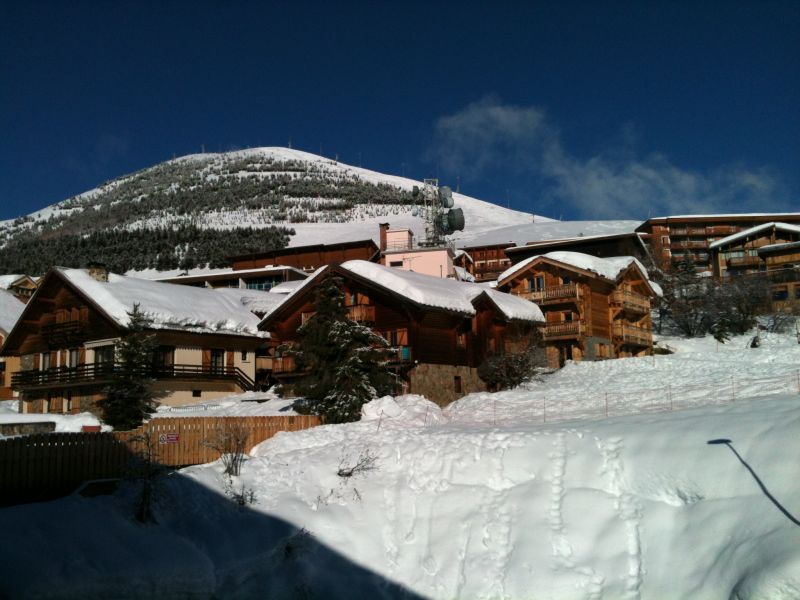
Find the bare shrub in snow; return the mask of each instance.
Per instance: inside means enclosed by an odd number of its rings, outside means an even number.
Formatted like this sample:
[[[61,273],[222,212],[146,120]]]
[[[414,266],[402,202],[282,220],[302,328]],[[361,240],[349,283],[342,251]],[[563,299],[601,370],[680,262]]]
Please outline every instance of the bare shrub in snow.
[[[239,476],[245,457],[246,444],[250,432],[248,428],[234,421],[225,421],[223,425],[217,427],[213,438],[203,441],[204,445],[220,453],[220,458],[225,468],[224,473],[230,476]]]
[[[348,478],[377,469],[377,458],[368,448],[360,453],[354,463],[348,455],[343,455],[340,460],[337,474],[339,477]]]
[[[153,510],[158,479],[168,472],[168,468],[158,462],[158,450],[156,436],[149,431],[131,438],[135,452],[127,474],[127,478],[140,484],[141,490],[136,504],[134,517],[141,523],[155,523],[156,519]]]
[[[226,479],[224,485],[224,494],[240,507],[252,505],[257,503],[254,490],[252,487],[248,487],[242,482],[238,490],[236,487],[230,474]]]

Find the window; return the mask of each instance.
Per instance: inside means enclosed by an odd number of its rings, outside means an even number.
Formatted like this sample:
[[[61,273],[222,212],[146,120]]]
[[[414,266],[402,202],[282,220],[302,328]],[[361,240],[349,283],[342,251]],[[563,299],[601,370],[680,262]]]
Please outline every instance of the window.
[[[78,367],[79,361],[79,349],[70,349],[68,359],[68,368],[74,368]]]
[[[796,299],[800,299],[800,286],[798,286],[794,288],[794,298]]]
[[[101,346],[94,349],[94,363],[97,364],[114,363],[114,345],[108,345],[106,346]]]
[[[459,394],[462,393],[462,381],[461,376],[456,375],[455,377],[454,375],[454,392]]]
[[[196,398],[200,398],[202,395],[202,394],[201,390],[192,390],[192,397]]]
[[[400,261],[390,261],[389,266],[391,267],[398,268],[402,268],[403,266],[403,262],[402,260]]]
[[[563,313],[563,321],[566,322],[572,322],[573,320],[573,313],[571,312],[567,312]]]
[[[462,348],[466,347],[466,340],[467,336],[465,332],[461,332],[457,334],[456,340],[456,344],[458,348]]]
[[[563,276],[562,279],[562,284],[566,285],[571,283],[571,277],[569,276]]]
[[[788,289],[784,288],[774,290],[772,296],[774,301],[782,301],[788,299]]]
[[[41,370],[46,370],[51,368],[51,354],[49,353],[42,353],[41,368]]]
[[[219,374],[224,373],[225,365],[225,351],[221,349],[213,349],[211,352],[211,362],[210,364],[212,373]]]
[[[247,361],[248,353],[247,351],[242,351],[241,354],[241,361]]]

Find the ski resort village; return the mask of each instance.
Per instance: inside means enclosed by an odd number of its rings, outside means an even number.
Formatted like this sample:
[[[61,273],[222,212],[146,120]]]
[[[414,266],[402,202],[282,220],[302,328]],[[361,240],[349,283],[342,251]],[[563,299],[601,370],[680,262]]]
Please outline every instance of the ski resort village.
[[[502,208],[453,191],[436,180],[412,181],[283,147],[186,156],[119,179],[30,215],[0,224],[0,341],[0,566],[0,596],[11,598],[307,598],[800,599],[800,434],[800,212],[668,215],[641,220],[558,220]]]

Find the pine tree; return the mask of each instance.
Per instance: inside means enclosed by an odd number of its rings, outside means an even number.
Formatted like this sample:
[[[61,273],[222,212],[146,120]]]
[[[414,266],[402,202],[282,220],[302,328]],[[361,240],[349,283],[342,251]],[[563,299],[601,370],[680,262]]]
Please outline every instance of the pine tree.
[[[296,391],[306,399],[306,406],[311,413],[322,416],[330,423],[341,423],[359,420],[362,405],[372,399],[393,392],[397,378],[386,365],[394,352],[384,338],[348,318],[341,289],[341,279],[329,276],[317,291],[314,315],[298,329],[300,340],[298,347],[286,351],[285,355],[294,356],[300,369],[309,369],[307,373],[296,386]]]
[[[151,385],[153,380],[149,375],[152,365],[153,354],[157,346],[155,335],[146,331],[150,321],[141,312],[138,304],[134,304],[133,309],[127,313],[130,321],[126,333],[117,345],[115,353],[118,364],[114,371],[113,380],[105,390],[106,397],[98,403],[103,415],[103,421],[118,430],[131,430],[141,425],[142,421],[155,410],[157,396]]]

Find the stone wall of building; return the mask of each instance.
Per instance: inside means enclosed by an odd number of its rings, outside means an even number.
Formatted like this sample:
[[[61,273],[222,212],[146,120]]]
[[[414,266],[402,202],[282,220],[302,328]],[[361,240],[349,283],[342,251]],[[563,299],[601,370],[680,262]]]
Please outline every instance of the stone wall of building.
[[[409,373],[409,393],[422,395],[442,407],[470,393],[488,390],[486,384],[478,377],[477,369],[464,366],[455,366],[423,363],[415,366]]]

